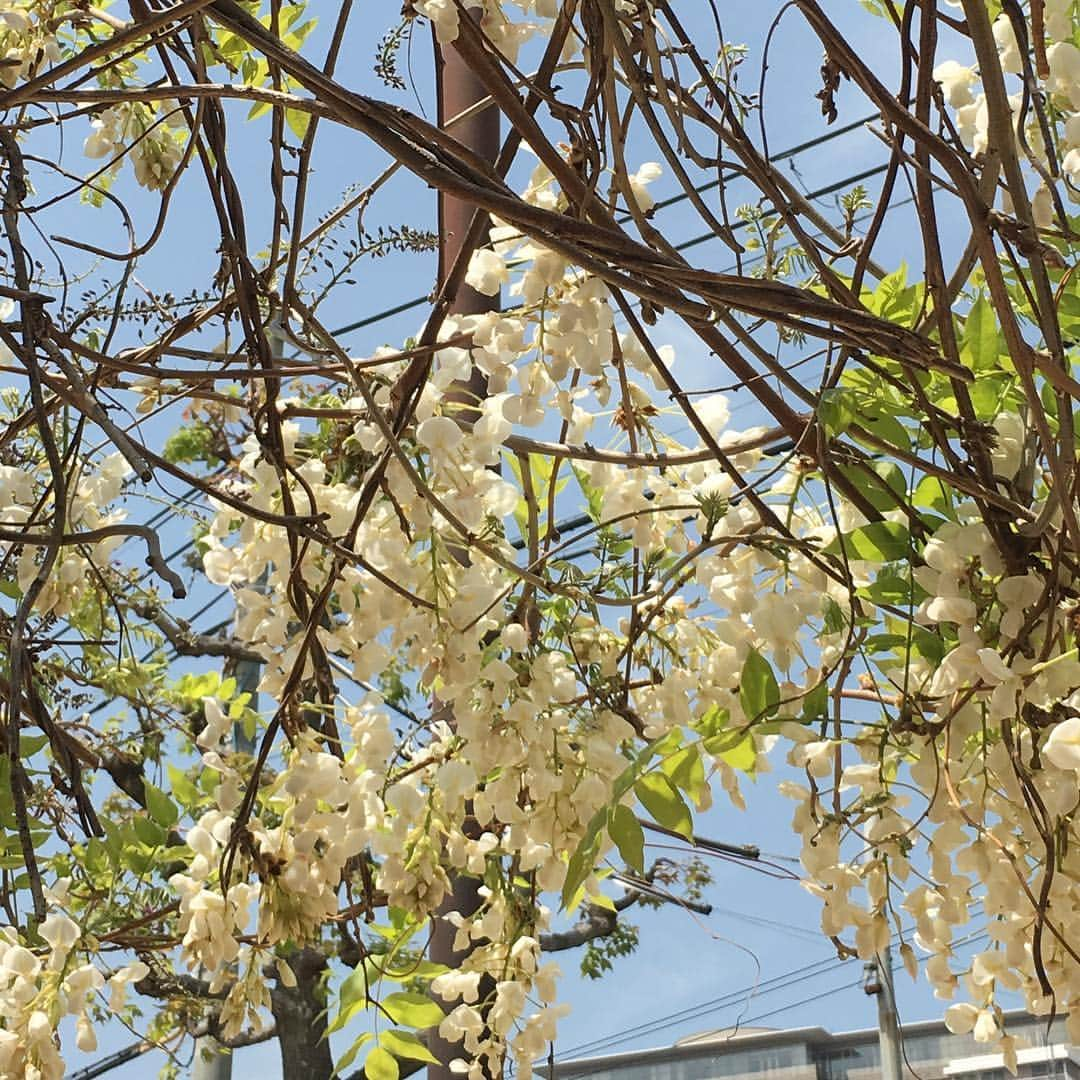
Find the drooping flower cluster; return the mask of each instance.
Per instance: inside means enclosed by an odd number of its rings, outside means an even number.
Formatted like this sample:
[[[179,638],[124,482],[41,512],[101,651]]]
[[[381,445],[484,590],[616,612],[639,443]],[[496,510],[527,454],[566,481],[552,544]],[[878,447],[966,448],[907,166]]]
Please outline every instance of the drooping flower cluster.
[[[78,475],[77,483],[69,494],[68,520],[72,530],[88,532],[119,524],[127,519],[127,511],[116,505],[132,468],[120,453],[113,453],[106,456]],[[94,576],[95,568],[108,567],[124,538],[122,533],[102,537],[77,549],[65,550],[38,596],[35,607],[42,614],[68,615],[87,595],[87,578]],[[14,465],[0,465],[0,520],[9,531],[30,521],[32,514],[50,494],[44,484],[46,474],[43,469]],[[6,554],[17,547],[16,578],[19,589],[24,592],[37,576],[42,552],[38,545],[21,546],[9,541],[0,541],[0,553]]]
[[[141,103],[119,103],[104,110],[91,121],[91,133],[85,138],[84,151],[87,157],[112,163],[111,172],[117,172],[125,158],[130,158],[137,183],[150,190],[162,190],[169,184],[183,155],[182,133],[184,129],[184,118],[175,105],[167,103],[157,110]]]
[[[296,397],[273,398],[252,380],[251,421],[200,539],[206,579],[231,592],[238,610],[230,650],[260,658],[263,715],[247,716],[260,743],[256,755],[235,748],[244,702],[205,696],[168,735],[192,755],[198,786],[183,807],[160,807],[153,786],[119,785],[138,805],[136,827],[95,840],[114,863],[169,849],[166,913],[180,963],[221,1003],[225,1037],[261,1027],[268,1007],[267,970],[289,986],[291,971],[279,953],[300,945],[321,945],[362,909],[391,911],[396,943],[443,918],[468,954],[458,969],[438,972],[431,989],[448,1007],[439,1031],[461,1043],[456,1069],[473,1080],[497,1071],[510,1054],[524,1075],[555,1035],[557,969],[541,957],[553,907],[604,902],[604,876],[619,861],[643,872],[641,817],[685,837],[719,789],[741,807],[740,777],[765,772],[777,743],[802,776],[781,785],[795,802],[806,885],[822,902],[822,929],[865,958],[890,942],[905,911],[915,929],[900,948],[913,970],[919,959],[942,998],[964,986],[947,1019],[998,1046],[1015,1065],[1015,1042],[1002,1026],[997,994],[1023,992],[1029,1010],[1068,1012],[1072,1037],[1080,1039],[1077,585],[1070,562],[1030,525],[1060,537],[1064,512],[1045,476],[1032,481],[1031,520],[994,531],[978,501],[963,501],[923,456],[929,424],[888,419],[902,431],[892,450],[914,471],[905,475],[880,446],[853,434],[827,463],[799,455],[870,422],[860,409],[835,430],[822,407],[806,421],[805,445],[767,454],[780,440],[764,429],[732,431],[724,394],[677,391],[671,380],[675,352],[637,329],[601,275],[494,219],[490,242],[473,253],[465,280],[479,294],[507,291],[517,306],[444,320],[423,384],[396,431],[415,355],[367,358],[342,395],[323,410],[326,397],[300,382]],[[77,1016],[80,1048],[93,1045],[87,995],[104,989],[105,973],[73,965],[82,933],[66,915],[50,915],[38,932],[48,948],[9,933],[0,947],[0,1073],[60,1075],[54,1030],[64,1014]],[[103,162],[130,154],[139,184],[160,191],[179,167],[182,142],[168,124],[173,105],[112,104],[95,115],[85,151]],[[999,342],[977,359],[1003,378],[986,423],[959,430],[945,448],[987,447],[997,504],[1039,472],[1034,449],[1041,435],[999,367]],[[1063,171],[1080,181],[1080,51],[1072,44],[1073,8],[1045,5],[1048,76],[1045,80]],[[127,580],[115,557],[121,536],[65,547],[34,611],[42,617],[68,618],[101,579]],[[74,472],[64,528],[84,532],[123,523],[115,507],[130,468],[119,454]],[[988,109],[977,71],[951,60],[934,71],[961,136],[976,158],[991,149]],[[525,22],[488,0],[469,9],[504,60],[543,32],[558,6],[520,3]],[[0,517],[21,526],[50,505],[45,467],[0,464]],[[650,162],[613,171],[608,208],[641,223],[662,167]],[[531,208],[566,215],[576,210],[546,163],[528,177],[524,202]],[[441,43],[462,32],[459,6],[419,0]],[[438,914],[458,875],[479,881],[479,909]],[[993,26],[1004,71],[1027,70],[1008,16]],[[976,905],[991,919],[990,946],[959,961]],[[1035,164],[1055,153],[1029,115],[1017,145]],[[26,591],[42,565],[40,545],[18,551],[14,589]],[[82,757],[127,778],[111,732]],[[144,413],[170,398],[169,379],[150,374],[135,391],[146,390]],[[627,41],[644,50],[631,27],[652,5],[617,0]],[[830,391],[846,395],[867,369],[855,355]],[[1049,187],[1033,196],[1036,224],[1047,228],[1053,206]],[[226,428],[248,412],[207,391]],[[116,1009],[142,965],[111,975]],[[30,18],[0,11],[6,32],[30,34]],[[941,393],[930,419],[945,424],[957,403]],[[158,704],[131,693],[131,708],[152,717]],[[295,343],[314,329],[290,312]],[[888,358],[873,358],[893,380],[906,373]],[[463,388],[477,372],[485,379],[483,399]],[[302,417],[333,416],[330,435]]]
[[[97,1049],[97,1039],[92,1015],[95,1002],[117,1012],[123,1009],[127,986],[146,976],[148,967],[138,960],[108,974],[85,956],[86,950],[79,925],[61,910],[69,883],[65,878],[49,896],[56,905],[37,930],[46,948],[32,951],[10,927],[0,931],[0,1074],[38,1080],[60,1080],[66,1073],[55,1030],[64,1017],[76,1018],[76,1044],[79,1050],[88,1052]]]
[[[7,87],[14,87],[19,81],[31,78],[45,66],[57,62],[62,56],[56,33],[60,12],[66,5],[62,3],[20,3],[15,0],[5,0],[0,9],[0,80]]]
[[[1053,0],[1044,5],[1043,27],[1047,77],[1040,81],[1054,119],[1053,146],[1046,145],[1047,131],[1037,111],[1031,108],[1023,79],[1038,77],[1036,60],[1019,46],[1012,14],[1003,10],[992,25],[1002,70],[1014,85],[1008,98],[1017,140],[1016,151],[1021,160],[1028,158],[1040,172],[1030,201],[1035,225],[1047,229],[1054,223],[1055,209],[1048,181],[1058,174],[1058,162],[1069,181],[1062,192],[1075,202],[1080,181],[1080,50],[1075,43],[1075,20],[1072,0]],[[948,59],[934,68],[934,78],[940,85],[946,102],[955,112],[956,127],[961,139],[977,158],[985,155],[990,142],[990,118],[986,95],[980,88],[979,67]],[[1025,36],[1030,43],[1032,27],[1025,22]],[[1006,199],[1006,210],[1011,210],[1011,203]]]

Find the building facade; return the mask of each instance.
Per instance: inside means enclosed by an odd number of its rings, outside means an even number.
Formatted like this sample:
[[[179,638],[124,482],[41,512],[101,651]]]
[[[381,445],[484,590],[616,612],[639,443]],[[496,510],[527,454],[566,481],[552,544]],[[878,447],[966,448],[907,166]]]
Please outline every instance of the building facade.
[[[784,1030],[749,1028],[708,1032],[684,1039],[666,1047],[556,1063],[553,1080],[880,1080],[880,1055],[877,1028],[835,1034],[819,1027]],[[955,1035],[938,1020],[903,1024],[903,1049],[906,1063],[904,1080],[1009,1080],[1001,1054],[989,1053],[969,1035]],[[1015,1013],[1006,1015],[1007,1031],[1030,1044],[1018,1054],[1019,1076],[1027,1080],[1080,1080],[1080,1052],[1066,1045],[1063,1021],[1059,1018],[1048,1028],[1046,1020]]]

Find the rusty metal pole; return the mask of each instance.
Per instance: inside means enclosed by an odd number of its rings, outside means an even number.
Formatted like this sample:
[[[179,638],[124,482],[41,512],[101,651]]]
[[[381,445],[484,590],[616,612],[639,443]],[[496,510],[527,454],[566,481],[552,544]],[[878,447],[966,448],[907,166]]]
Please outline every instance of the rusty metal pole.
[[[441,47],[436,44],[436,66],[438,89],[438,123],[444,128],[452,118],[462,113],[487,96],[484,86],[453,46]],[[459,250],[476,210],[475,205],[441,193],[438,197],[439,231],[440,238],[438,279],[441,286]],[[500,128],[498,107],[492,105],[454,124],[450,132],[459,142],[494,165],[500,149]],[[500,299],[478,293],[466,284],[459,289],[451,309],[454,314],[478,314],[498,309]]]
[[[439,126],[447,128],[448,122],[487,96],[483,85],[452,45],[444,47],[435,44]],[[451,877],[451,890],[439,910],[432,933],[429,955],[432,961],[454,967],[468,954],[454,951],[455,928],[441,916],[455,911],[467,917],[480,907],[479,880],[461,875]],[[440,192],[438,197],[439,251],[438,282],[442,286],[459,252],[476,210],[476,206]],[[450,130],[455,139],[494,165],[500,149],[499,112],[493,104],[454,124]],[[469,315],[499,310],[499,297],[482,295],[463,283],[451,303],[450,314]],[[440,1064],[428,1066],[428,1080],[459,1080],[449,1069],[449,1062],[461,1053],[460,1044],[446,1043],[433,1028],[428,1045]],[[454,396],[465,402],[476,402],[486,394],[486,379],[474,366],[470,379]]]

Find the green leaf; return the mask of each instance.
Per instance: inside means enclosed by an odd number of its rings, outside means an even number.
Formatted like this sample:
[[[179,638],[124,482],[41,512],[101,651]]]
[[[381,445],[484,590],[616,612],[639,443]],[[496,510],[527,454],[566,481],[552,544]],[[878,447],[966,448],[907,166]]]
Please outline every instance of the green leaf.
[[[897,561],[908,557],[910,550],[910,534],[904,525],[889,521],[874,522],[837,537],[823,549],[826,554],[841,555],[841,542],[848,558],[881,562]]]
[[[108,818],[102,818],[101,822],[105,833],[104,844],[112,863],[116,864],[120,862],[123,850],[123,836],[118,825]],[[6,827],[14,828],[14,825],[9,825],[5,822]]]
[[[749,731],[745,731],[737,741],[732,742],[731,736],[728,740],[729,744],[726,748],[718,750],[715,755],[733,768],[748,774],[753,774],[757,760],[757,751],[755,742]]]
[[[841,465],[838,470],[866,500],[877,510],[884,513],[895,509],[903,503],[906,493],[906,485],[902,471],[896,464],[889,462],[865,462],[858,465]]]
[[[616,914],[614,902],[611,898],[601,893],[597,893],[590,897],[590,902],[596,906]]]
[[[692,836],[692,816],[681,794],[669,778],[661,772],[654,772],[641,776],[634,786],[635,793],[643,806],[657,823],[680,834],[688,839]]]
[[[569,860],[562,892],[562,904],[564,908],[571,909],[576,906],[580,889],[592,870],[599,851],[599,836],[607,817],[607,809],[605,807],[598,810],[590,821],[584,836]]]
[[[616,845],[624,862],[639,873],[644,873],[644,834],[641,826],[632,810],[624,804],[618,804],[613,809],[608,821],[608,834]]]
[[[829,688],[827,682],[824,680],[819,683],[805,695],[802,702],[801,719],[807,723],[824,718],[827,714],[829,697]]]
[[[147,809],[152,819],[167,830],[173,827],[179,819],[180,814],[178,809],[169,797],[163,792],[150,783],[146,782],[144,788],[147,804]]]
[[[780,698],[778,684],[770,664],[756,649],[751,648],[744,663],[740,677],[740,703],[745,719],[749,722],[760,720],[772,715],[778,706]]]
[[[857,590],[859,597],[865,596],[878,604],[904,607],[920,602],[927,595],[914,579],[890,572],[881,572],[870,585]]]
[[[337,1015],[327,1028],[328,1035],[345,1027],[354,1016],[367,1006],[367,988],[369,984],[362,963],[344,980],[339,991],[339,1010]]]
[[[934,476],[924,476],[915,488],[912,498],[913,505],[917,508],[929,509],[948,517],[950,513],[952,501],[941,480]]]
[[[921,284],[907,285],[907,265],[902,263],[898,270],[882,279],[870,298],[866,300],[867,307],[876,314],[892,322],[910,326],[914,320],[914,313],[918,309],[922,291]]]
[[[217,52],[224,59],[232,59],[242,56],[249,47],[245,40],[231,33],[223,32],[218,40],[217,45]],[[207,56],[214,56],[208,50]]]
[[[965,319],[960,354],[961,361],[973,371],[977,372],[997,368],[1000,349],[1000,340],[999,331],[993,308],[984,295],[980,295],[970,309]]]
[[[97,837],[92,837],[87,841],[85,864],[92,874],[104,873],[110,862],[109,854],[103,841]]]
[[[587,471],[577,465],[573,465],[573,472],[584,495],[587,503],[587,512],[594,523],[600,523],[602,515],[602,492],[590,483]]]
[[[834,634],[842,632],[846,629],[848,622],[843,610],[835,599],[829,596],[824,596],[822,609],[824,628],[827,633]]]
[[[20,750],[20,754],[23,759],[27,760],[40,751],[49,741],[48,735],[21,735],[19,740]]]
[[[712,704],[694,725],[695,730],[699,732],[702,737],[707,738],[718,734],[728,727],[730,720],[730,710]]]
[[[987,373],[983,372],[974,382],[969,391],[977,418],[985,422],[990,422],[1005,408],[1016,383],[1016,377],[1007,373]]]
[[[408,914],[401,909],[390,908],[391,919],[389,925],[370,924],[368,928],[374,931],[389,941],[393,942],[395,950],[401,947],[425,925],[423,920],[409,923]]]
[[[907,264],[902,264],[897,270],[883,278],[868,297],[864,292],[863,301],[867,307],[876,314],[880,315],[886,306],[906,285]]]
[[[404,967],[399,970],[392,970],[388,967],[383,967],[379,975],[383,978],[398,982],[406,980],[419,979],[429,980],[446,973],[450,970],[446,965],[424,960],[410,962]]]
[[[298,27],[289,33],[283,36],[282,40],[289,48],[296,52],[300,51],[302,45],[305,39],[316,24],[316,20],[312,19]]]
[[[529,511],[528,505],[523,495],[518,498],[514,513],[514,517],[523,538],[527,532]],[[524,480],[521,459],[516,455],[506,453],[505,457],[517,482],[517,486],[524,491]]]
[[[920,627],[911,627],[912,655],[926,659],[933,669],[944,659],[947,648],[941,634],[932,632]]]
[[[294,109],[286,109],[285,115],[286,123],[295,136],[302,142],[305,138],[310,125],[311,115],[305,111]]]
[[[180,768],[169,764],[166,768],[172,794],[184,808],[191,809],[196,805],[200,798],[198,789],[188,776]]]
[[[164,844],[166,837],[166,831],[162,826],[146,817],[135,817],[132,824],[135,834],[139,840],[150,848],[156,848]],[[145,857],[145,853],[139,853],[139,857]]]
[[[901,650],[906,647],[908,639],[905,634],[880,634],[867,637],[863,643],[863,648],[871,654]]]
[[[417,1029],[422,1029],[439,1024],[444,1018],[443,1010],[434,1001],[422,994],[407,992],[398,992],[387,996],[381,1003],[383,1009],[396,1024]]]
[[[579,893],[583,884],[593,870],[599,850],[601,830],[605,828],[609,814],[608,807],[601,807],[593,816],[578,846],[569,860],[561,896],[562,907],[567,910],[573,909],[579,901]],[[657,739],[643,748],[616,779],[612,786],[610,807],[614,807],[633,786],[637,778],[654,756],[673,752],[681,744],[682,734],[676,729]],[[4,759],[0,756],[0,768]]]
[[[845,432],[858,416],[857,396],[850,388],[837,387],[824,390],[820,395],[817,412],[820,421],[827,435],[835,439]]]
[[[882,410],[860,412],[859,427],[888,446],[896,446],[903,450],[912,449],[912,437],[900,421]],[[882,449],[875,443],[871,443],[867,440],[860,440],[859,435],[852,431],[852,437],[868,446],[879,454]]]
[[[366,1080],[398,1080],[399,1074],[399,1065],[393,1056],[385,1050],[377,1046],[370,1051],[364,1063],[364,1071]]]
[[[696,746],[689,746],[666,758],[661,764],[661,768],[676,786],[687,793],[699,809],[703,809],[703,804],[708,797],[704,766]]]
[[[373,1036],[371,1032],[366,1032],[359,1035],[349,1048],[335,1064],[335,1074],[340,1076],[344,1071],[355,1059],[360,1049],[368,1042],[372,1040]]]
[[[437,1064],[438,1060],[429,1050],[413,1033],[397,1029],[388,1029],[379,1034],[379,1045],[399,1059],[408,1059]]]

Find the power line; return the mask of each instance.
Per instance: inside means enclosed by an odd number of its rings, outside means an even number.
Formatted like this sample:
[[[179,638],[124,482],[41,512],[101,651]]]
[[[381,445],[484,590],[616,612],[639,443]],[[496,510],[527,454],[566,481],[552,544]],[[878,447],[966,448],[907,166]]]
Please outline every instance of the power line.
[[[95,1063],[67,1076],[66,1080],[93,1080],[155,1048],[153,1043],[142,1041],[131,1045]],[[822,961],[797,970],[793,974],[826,964],[831,964],[824,970],[775,985],[782,977],[725,995],[728,1004],[736,1004],[754,991],[760,995],[793,986],[817,975],[828,974],[850,962],[846,961]],[[737,1026],[750,1024],[778,1015],[861,985],[860,978],[770,1010],[740,1019]],[[633,1029],[626,1029],[630,1033],[623,1038],[611,1038],[581,1045],[563,1053],[569,1055],[627,1041],[653,1033],[680,1021],[663,1017]],[[694,1019],[722,1008],[721,999],[715,999],[717,1004],[709,1003],[673,1014],[681,1019]],[[977,943],[989,936],[984,929],[955,942],[954,947]],[[895,972],[903,966],[899,960],[892,965]]]
[[[863,985],[863,979],[861,978],[833,988],[819,992],[795,1002],[789,1003],[781,1007],[740,1019],[739,1026],[754,1023],[767,1018],[786,1013],[834,994]],[[987,939],[989,935],[985,930],[968,936],[954,944],[959,945],[973,945]],[[891,964],[891,968],[894,973],[900,970],[903,966],[902,961],[895,961]]]
[[[788,148],[770,158],[770,162],[789,160],[799,154],[822,145],[862,127],[876,117],[875,113]],[[332,335],[340,335],[375,324],[429,302],[429,296],[425,295],[399,304],[330,331]],[[883,172],[887,166],[882,165],[805,194],[808,200],[822,197]],[[664,209],[690,198],[686,191],[654,203],[654,210]],[[686,240],[675,246],[675,250],[682,251],[713,238],[713,232]],[[173,507],[165,507],[146,523],[152,525],[178,515],[178,510]],[[166,556],[167,563],[191,549],[195,542],[191,540]],[[719,187],[722,181],[718,179],[695,186],[693,190],[699,194]],[[185,503],[199,489],[193,486],[177,501]],[[748,223],[740,220],[732,226],[732,232],[746,227]],[[730,172],[721,179],[729,180],[737,176],[736,172]],[[518,305],[502,309],[508,312]],[[148,571],[139,579],[145,581]]]
[[[879,114],[874,113],[791,147],[769,158],[770,163],[786,160],[851,132],[876,119]],[[654,203],[654,210],[664,209],[690,197],[685,191]],[[699,194],[718,188],[723,181],[716,179],[695,187],[694,191]],[[730,171],[721,180],[726,181],[738,176],[738,172]]]
[[[842,180],[807,193],[804,197],[808,200],[817,199],[836,192],[844,188],[885,172],[888,167],[887,163],[863,171]],[[716,233],[708,232],[677,244],[674,250],[683,251],[699,244],[716,238]],[[733,232],[745,227],[749,223],[741,220],[730,227]]]
[[[876,118],[878,114],[874,113],[842,127],[828,131],[822,135],[793,146],[771,157],[771,163],[788,160],[808,150],[813,149],[851,132]],[[397,305],[330,331],[334,336],[370,326],[428,303],[430,298],[427,294]],[[693,187],[697,194],[719,187],[722,182],[736,178],[740,174],[731,171],[721,178]],[[654,203],[654,210],[665,209],[691,197],[687,191]],[[676,246],[676,250],[684,250],[716,235],[711,233]],[[807,200],[838,190],[837,185],[808,195]],[[843,182],[839,186],[862,179],[884,170],[883,166],[877,170]],[[738,222],[731,227],[733,231],[746,223]],[[623,221],[630,220],[627,216]]]
[[[725,916],[731,919],[744,922],[793,937],[819,944],[823,941],[822,932],[808,929],[783,922],[724,907],[713,905],[712,914]]]
[[[770,162],[784,161],[850,133],[875,119],[878,114],[874,113],[788,148],[771,157]],[[377,323],[422,305],[431,299],[425,295],[404,302],[330,331],[331,335],[345,334]],[[883,165],[806,194],[807,199],[818,198],[884,171]],[[694,192],[700,194],[719,187],[722,182],[737,177],[738,173],[732,171],[721,177],[693,187]],[[654,211],[668,208],[690,198],[690,194],[685,191],[654,203]],[[151,526],[178,514],[174,507],[165,507],[146,522]],[[708,233],[680,243],[674,249],[682,251],[713,238],[714,234]],[[195,542],[191,542],[166,556],[167,562],[191,549]],[[177,501],[184,503],[199,489],[193,486]],[[731,227],[733,231],[743,228],[748,224],[740,220]],[[629,215],[621,220],[630,220]],[[504,311],[514,309],[508,306]]]
[[[862,174],[850,177],[807,194],[806,198],[817,198],[855,183],[869,175],[875,175],[883,171],[887,166],[881,165]],[[556,523],[555,528],[558,533],[570,532],[590,524],[592,520],[588,514],[580,514]],[[222,591],[185,621],[191,624],[228,594]],[[192,549],[197,542],[193,537],[165,557],[168,562]],[[795,444],[788,441],[766,452],[769,456],[790,451]],[[228,625],[230,620],[223,620],[201,632],[205,635],[213,635]],[[520,537],[510,542],[516,550],[524,550],[527,541]],[[890,205],[889,210],[909,204],[914,200],[910,197]],[[673,437],[690,429],[690,424],[685,424],[670,433]],[[797,242],[779,250],[781,254],[798,248]],[[680,247],[700,242],[701,237],[685,242]],[[158,650],[152,649],[142,659],[143,663]],[[166,515],[177,514],[175,510],[166,509],[161,512]],[[864,214],[852,223],[858,223],[871,215]],[[745,227],[746,222],[738,222],[734,228]],[[750,263],[759,261],[765,256],[751,258]],[[144,580],[151,573],[147,570],[139,580]],[[733,266],[721,271],[727,273],[737,268]],[[814,238],[818,238],[823,234],[817,233]],[[97,710],[105,706],[98,704]],[[173,658],[178,655],[174,649]],[[197,489],[191,488],[189,494]]]
[[[557,1056],[564,1058],[587,1052],[594,1055],[599,1051],[659,1032],[674,1025],[712,1013],[739,1003],[751,995],[757,997],[806,982],[811,979],[841,970],[851,960],[829,957],[760,982],[684,1008],[656,1019],[613,1032],[608,1036],[587,1042],[562,1052]],[[986,935],[986,930],[979,930],[953,943],[954,947],[973,943]],[[902,939],[898,932],[891,935],[895,942]]]
[[[883,172],[887,166],[883,164],[808,193],[805,197],[809,199],[819,198]],[[426,296],[415,302],[411,301],[373,316],[364,325],[375,322],[427,301]],[[586,514],[578,516],[557,524],[556,528],[562,531],[580,528],[591,520]],[[197,542],[193,537],[166,555],[166,562],[171,562],[193,548]],[[713,238],[713,233],[686,240],[675,246],[675,250],[681,250]],[[189,624],[206,612],[218,600],[215,599],[186,620]],[[158,520],[175,515],[179,512],[171,508],[165,508],[157,516]],[[336,335],[356,328],[358,324],[354,324],[350,327],[339,328],[330,332]],[[748,221],[739,221],[733,227],[733,231],[747,227]],[[804,149],[806,144],[799,148],[794,148],[783,155],[778,155],[778,159]],[[153,649],[142,658],[143,663],[158,650]],[[512,545],[519,550],[523,549],[524,543],[516,541]],[[145,571],[139,580],[145,580],[152,571]],[[228,623],[222,623],[207,632],[211,633]],[[793,244],[783,250],[790,250],[798,245]],[[198,489],[194,488],[189,489],[188,496]],[[502,311],[509,311],[514,309],[508,306]],[[759,255],[750,261],[760,260]],[[218,599],[227,594],[219,593]],[[908,199],[904,203],[912,201]]]
[[[424,296],[382,311],[357,322],[329,331],[335,336],[381,321],[427,302],[430,297]],[[888,165],[882,164],[807,193],[804,197],[809,200],[820,198],[884,172]],[[782,160],[813,146],[847,132],[867,122],[866,118],[817,140],[801,144],[776,156],[773,160]],[[708,233],[681,242],[675,246],[675,251],[682,251],[714,238],[716,234]],[[166,556],[166,562],[170,562],[194,547],[196,542],[193,538]],[[158,521],[175,515],[179,512],[173,508],[164,508],[157,516]],[[748,228],[749,222],[741,219],[732,226],[732,232]],[[656,206],[669,205],[688,196],[684,193]],[[183,498],[185,502],[198,488],[192,487]],[[500,310],[506,313],[521,305],[510,305]],[[714,181],[695,190],[705,190],[718,183]],[[139,580],[145,580],[151,573],[147,570]],[[902,205],[913,200],[908,199],[895,205]],[[798,245],[794,244],[783,250],[790,250]],[[732,267],[722,272],[728,272],[736,267]],[[749,261],[758,261],[759,256]]]
[[[738,1003],[746,999],[748,995],[764,995],[840,969],[845,962],[828,957],[761,982],[752,984],[629,1028],[621,1029],[607,1036],[578,1045],[560,1053],[560,1059],[585,1053],[593,1054],[635,1039],[651,1035],[675,1025]]]

